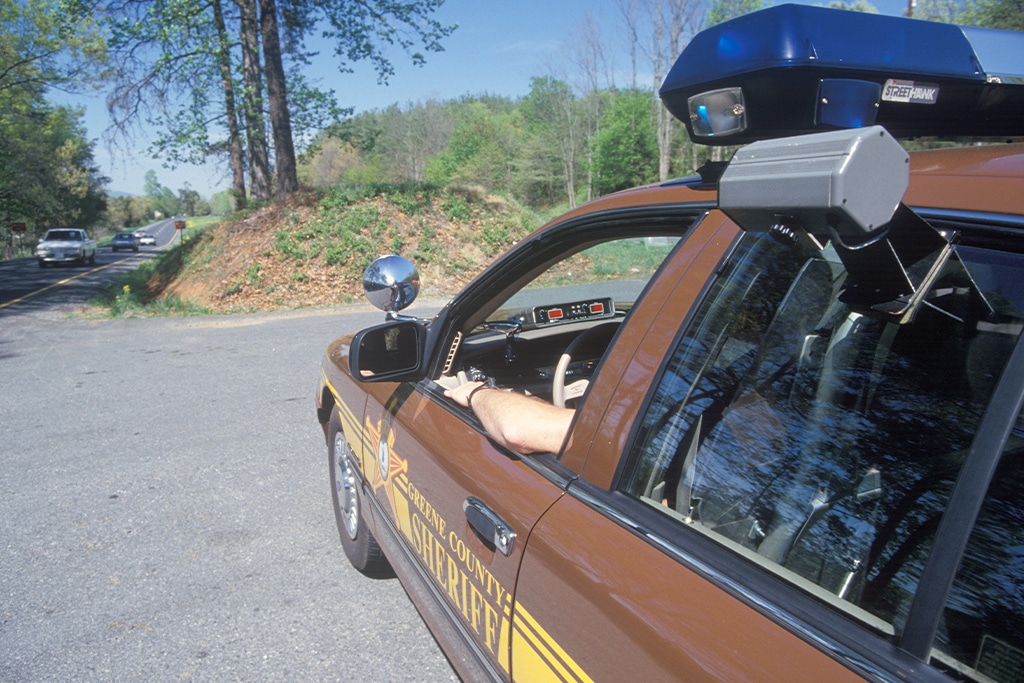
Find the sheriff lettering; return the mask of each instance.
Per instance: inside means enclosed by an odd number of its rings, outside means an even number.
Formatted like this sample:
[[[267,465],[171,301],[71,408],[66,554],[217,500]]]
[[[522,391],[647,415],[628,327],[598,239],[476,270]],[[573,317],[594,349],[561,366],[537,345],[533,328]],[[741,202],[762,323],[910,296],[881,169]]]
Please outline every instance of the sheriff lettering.
[[[447,529],[446,522],[415,486],[409,482],[409,499],[418,513],[411,515],[411,539],[413,548],[473,631],[480,636],[485,646],[497,657],[502,643],[507,642],[511,596],[457,534]]]

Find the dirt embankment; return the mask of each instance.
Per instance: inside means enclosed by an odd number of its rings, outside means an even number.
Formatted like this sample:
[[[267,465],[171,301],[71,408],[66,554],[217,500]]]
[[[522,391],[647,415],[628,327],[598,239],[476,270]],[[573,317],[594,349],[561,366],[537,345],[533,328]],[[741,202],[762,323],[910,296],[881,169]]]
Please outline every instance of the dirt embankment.
[[[470,189],[427,189],[387,188],[368,191],[333,190],[327,193],[298,192],[286,202],[247,212],[207,229],[183,245],[181,254],[160,265],[147,284],[149,298],[174,297],[217,312],[272,310],[351,303],[362,299],[361,279],[364,268],[376,257],[394,252],[410,258],[418,266],[425,295],[450,297],[498,255],[541,223],[535,215],[510,201]]]

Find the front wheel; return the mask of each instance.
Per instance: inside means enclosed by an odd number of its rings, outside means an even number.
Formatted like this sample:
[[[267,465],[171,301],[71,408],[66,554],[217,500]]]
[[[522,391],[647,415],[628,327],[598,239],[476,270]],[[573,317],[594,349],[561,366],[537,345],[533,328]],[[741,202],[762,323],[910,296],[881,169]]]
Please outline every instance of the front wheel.
[[[386,557],[363,519],[361,508],[359,474],[355,465],[355,455],[348,443],[340,426],[340,417],[337,407],[333,407],[328,434],[328,450],[332,499],[337,528],[346,555],[352,565],[363,574],[375,578],[391,578],[394,574]]]

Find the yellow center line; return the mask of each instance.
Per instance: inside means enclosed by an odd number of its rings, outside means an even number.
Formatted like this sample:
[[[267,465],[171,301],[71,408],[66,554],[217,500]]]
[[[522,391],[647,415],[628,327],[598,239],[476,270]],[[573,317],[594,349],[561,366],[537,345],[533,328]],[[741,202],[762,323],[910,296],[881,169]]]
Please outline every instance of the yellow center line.
[[[108,268],[126,259],[118,259],[118,260],[105,265],[92,268],[88,270],[56,282],[5,303],[0,304],[0,309],[7,307],[25,300],[42,293],[48,290],[67,283],[78,278]]]

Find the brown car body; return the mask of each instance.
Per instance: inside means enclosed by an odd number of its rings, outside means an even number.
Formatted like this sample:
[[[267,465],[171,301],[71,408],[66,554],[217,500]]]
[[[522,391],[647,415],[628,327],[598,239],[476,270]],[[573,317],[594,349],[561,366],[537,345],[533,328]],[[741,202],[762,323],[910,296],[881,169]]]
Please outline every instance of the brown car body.
[[[835,625],[809,614],[806,596],[774,594],[790,613],[744,586],[763,583],[752,566],[744,577],[715,564],[710,542],[698,537],[685,550],[659,540],[659,528],[647,528],[607,504],[639,411],[675,336],[741,231],[716,208],[713,190],[665,184],[624,192],[592,202],[539,229],[523,246],[572,224],[608,215],[686,214],[685,206],[699,206],[696,226],[661,269],[622,327],[576,416],[567,445],[560,456],[517,457],[495,445],[467,414],[425,383],[364,383],[350,376],[350,336],[332,342],[326,354],[317,398],[318,412],[327,435],[332,407],[360,466],[363,517],[457,670],[465,679],[568,680],[626,680],[642,673],[645,680],[852,680],[873,674],[872,658],[886,661],[887,675],[911,680],[928,676],[927,666],[865,631],[842,643],[829,635]],[[907,203],[913,207],[1024,215],[1024,145],[1000,145],[914,154]],[[512,554],[506,558],[485,544],[468,525],[462,502],[470,498],[484,500],[518,535]],[[387,448],[390,473],[380,473],[379,449]]]

